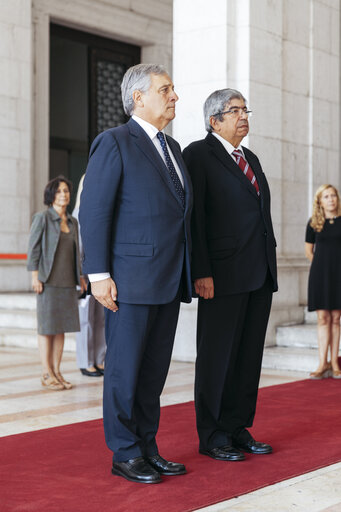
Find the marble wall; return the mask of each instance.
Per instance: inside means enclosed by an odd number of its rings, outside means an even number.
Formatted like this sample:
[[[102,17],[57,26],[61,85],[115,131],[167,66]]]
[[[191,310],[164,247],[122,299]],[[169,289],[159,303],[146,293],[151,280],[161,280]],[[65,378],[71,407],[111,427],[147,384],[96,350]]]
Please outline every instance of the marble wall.
[[[65,0],[13,0],[0,2],[0,69],[1,73],[0,90],[0,172],[1,179],[0,196],[0,254],[15,254],[26,253],[29,229],[32,214],[43,207],[43,190],[49,178],[49,26],[51,22],[140,46],[143,62],[159,62],[171,70],[172,64],[172,0],[80,0],[76,2]],[[0,259],[0,290],[5,291],[30,290],[30,277],[26,269],[26,261]]]
[[[254,114],[250,121],[250,134],[243,142],[258,155],[268,179],[272,195],[272,214],[278,247],[279,281],[280,291],[275,295],[266,344],[275,344],[275,328],[278,324],[302,321],[309,267],[304,257],[304,242],[305,228],[311,209],[313,193],[321,183],[330,182],[340,187],[340,60],[340,0],[215,0],[214,5],[204,0],[174,0],[173,74],[177,92],[180,97],[173,133],[184,148],[189,142],[205,137],[202,109],[203,102],[213,90],[226,87],[238,88],[246,97]],[[194,336],[190,339],[179,332],[174,351],[182,357],[193,352],[195,345]],[[184,309],[183,318],[187,318],[190,307],[195,310],[195,304]]]
[[[0,2],[0,163],[0,216],[1,220],[0,231],[0,253],[26,253],[28,222],[30,218],[31,191],[32,131],[32,17],[31,1],[27,0],[14,0],[10,2]],[[14,264],[10,261],[0,260],[0,286],[2,290],[12,289],[18,287],[27,288],[28,276],[22,265]]]

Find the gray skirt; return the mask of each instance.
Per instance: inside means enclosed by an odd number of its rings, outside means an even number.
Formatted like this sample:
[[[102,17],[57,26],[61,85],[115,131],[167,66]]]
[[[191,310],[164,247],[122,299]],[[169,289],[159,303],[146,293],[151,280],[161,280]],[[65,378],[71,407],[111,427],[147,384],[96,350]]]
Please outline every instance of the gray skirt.
[[[75,287],[70,288],[66,288],[51,286],[44,284],[44,289],[42,293],[37,295],[37,314],[38,334],[43,335],[52,335],[80,331],[79,315],[78,308],[78,292]]]

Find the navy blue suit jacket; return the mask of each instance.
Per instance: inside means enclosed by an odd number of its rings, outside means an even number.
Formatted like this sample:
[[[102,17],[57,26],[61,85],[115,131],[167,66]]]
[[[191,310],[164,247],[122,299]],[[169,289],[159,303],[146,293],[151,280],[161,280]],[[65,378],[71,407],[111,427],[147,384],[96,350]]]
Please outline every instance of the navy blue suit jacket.
[[[184,269],[185,273],[182,300],[188,303],[191,299],[190,255],[191,251],[190,226],[190,218],[192,207],[192,191],[191,182],[181,155],[180,147],[175,140],[167,136],[167,141],[183,175],[185,194],[185,210],[183,207],[165,164],[151,140],[138,123],[131,119],[127,124],[106,131],[97,136],[92,145],[81,198],[79,218],[84,249],[83,270],[86,274],[93,273],[110,272],[117,286],[119,302],[134,304],[163,304],[171,302],[177,294]]]

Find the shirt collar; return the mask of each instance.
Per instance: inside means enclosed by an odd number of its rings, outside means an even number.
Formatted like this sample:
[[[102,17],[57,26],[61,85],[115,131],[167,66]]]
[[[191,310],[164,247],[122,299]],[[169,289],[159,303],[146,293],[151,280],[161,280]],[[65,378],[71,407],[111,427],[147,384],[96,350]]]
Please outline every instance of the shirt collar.
[[[139,124],[141,128],[145,131],[152,141],[153,138],[154,139],[159,131],[155,126],[141,118],[134,114],[133,113],[132,118],[132,119]]]
[[[216,137],[222,144],[226,150],[231,156],[232,154],[232,152],[236,150],[241,151],[242,155],[245,157],[244,152],[241,145],[240,145],[236,148],[229,142],[218,134],[219,133],[213,132],[212,131],[212,135]]]

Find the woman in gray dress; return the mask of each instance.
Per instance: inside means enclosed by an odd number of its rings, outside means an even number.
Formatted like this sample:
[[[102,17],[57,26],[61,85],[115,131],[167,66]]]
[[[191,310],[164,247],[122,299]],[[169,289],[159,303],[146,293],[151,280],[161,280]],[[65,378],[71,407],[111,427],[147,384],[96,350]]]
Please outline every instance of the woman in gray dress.
[[[49,207],[45,211],[39,212],[33,216],[28,249],[28,270],[32,271],[32,286],[37,295],[38,343],[43,370],[41,380],[43,387],[54,390],[70,389],[72,385],[64,379],[60,371],[60,367],[64,345],[64,333],[80,331],[77,297],[78,299],[77,284],[81,287],[82,291],[86,289],[86,283],[81,275],[78,241],[78,225],[77,220],[67,213],[67,207],[70,201],[70,195],[72,184],[63,176],[59,176],[50,181],[45,187],[44,196],[44,203]]]

